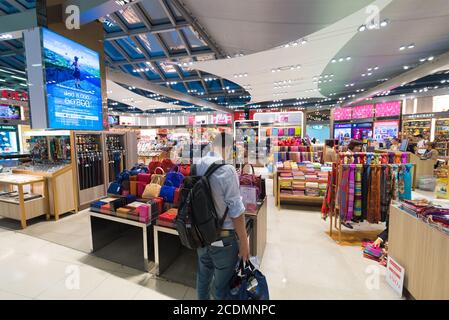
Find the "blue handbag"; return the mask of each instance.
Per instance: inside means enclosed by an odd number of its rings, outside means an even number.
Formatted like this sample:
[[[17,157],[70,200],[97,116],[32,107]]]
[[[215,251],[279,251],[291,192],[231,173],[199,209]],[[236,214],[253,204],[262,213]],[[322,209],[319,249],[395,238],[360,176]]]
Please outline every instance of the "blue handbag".
[[[121,193],[121,187],[122,189],[121,183],[117,182],[119,181],[114,181],[112,182],[111,182],[108,188],[107,193],[109,194],[113,194],[120,195]]]
[[[163,198],[165,202],[172,203],[174,202],[174,198],[176,189],[176,187],[167,185],[165,185],[161,187],[159,197]]]
[[[269,292],[267,282],[265,276],[257,269],[254,266],[250,261],[244,262],[241,259],[239,264],[235,271],[230,283],[230,290],[226,298],[229,300],[269,300]]]
[[[176,188],[180,187],[184,179],[184,175],[183,174],[179,172],[179,168],[180,167],[176,166],[175,169],[167,174],[165,180],[165,185],[172,186]]]

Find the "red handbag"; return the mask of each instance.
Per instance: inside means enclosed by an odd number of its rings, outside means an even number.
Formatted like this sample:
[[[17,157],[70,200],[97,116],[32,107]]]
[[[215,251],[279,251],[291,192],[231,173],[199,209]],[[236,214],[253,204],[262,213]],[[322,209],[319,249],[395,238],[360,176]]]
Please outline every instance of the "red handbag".
[[[137,197],[141,198],[144,191],[147,184],[143,182],[139,182],[138,180],[137,185]]]
[[[162,163],[159,161],[151,161],[149,165],[148,164],[149,173],[152,174],[153,174],[156,168],[161,167]]]
[[[149,184],[151,179],[151,174],[143,173],[139,173],[137,176],[137,181],[147,183],[145,184]]]
[[[151,199],[157,204],[158,212],[159,214],[163,212],[164,202],[163,198],[158,197],[156,198]]]
[[[190,164],[182,164],[178,166],[179,172],[180,172],[185,176],[183,177],[190,176]]]
[[[248,164],[245,164],[241,169],[241,171],[239,177],[239,181],[241,186],[251,186],[256,188],[256,194],[258,199],[259,199],[262,191],[262,185],[261,176],[256,176],[254,168],[252,164],[249,164],[251,168],[252,168],[252,174],[244,173],[244,169]]]
[[[172,170],[175,165],[170,159],[164,159],[163,161],[162,159],[161,165],[162,169],[166,172],[168,172]]]
[[[174,195],[174,197],[173,204],[177,206],[179,204],[181,192],[181,188],[176,188]]]

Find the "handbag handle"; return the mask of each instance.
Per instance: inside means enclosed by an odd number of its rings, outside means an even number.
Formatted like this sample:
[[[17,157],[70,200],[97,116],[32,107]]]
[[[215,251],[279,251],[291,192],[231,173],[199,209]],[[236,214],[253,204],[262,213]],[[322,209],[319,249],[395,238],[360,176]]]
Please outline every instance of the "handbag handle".
[[[159,169],[162,171],[162,175],[165,175],[165,170],[164,172],[163,168],[159,167],[156,167],[153,173],[156,174],[156,170]]]
[[[248,163],[247,163],[245,164],[244,164],[241,170],[241,174],[245,173],[244,172],[245,167],[248,165],[250,166],[252,170],[252,174],[255,175],[255,171],[253,165]]]

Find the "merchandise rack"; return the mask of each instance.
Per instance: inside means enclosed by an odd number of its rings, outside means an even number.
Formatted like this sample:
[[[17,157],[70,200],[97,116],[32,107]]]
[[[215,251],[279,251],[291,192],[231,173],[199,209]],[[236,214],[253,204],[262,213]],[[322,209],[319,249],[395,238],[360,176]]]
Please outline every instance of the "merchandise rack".
[[[281,194],[281,181],[286,180],[292,180],[290,179],[284,179],[280,177],[280,174],[284,172],[291,172],[291,170],[280,169],[282,170],[277,170],[274,174],[274,187],[275,203],[279,210],[280,208],[281,202],[286,202],[302,204],[311,205],[315,205],[320,206],[324,200],[324,196],[320,196],[314,197],[316,196],[296,195],[291,195]]]

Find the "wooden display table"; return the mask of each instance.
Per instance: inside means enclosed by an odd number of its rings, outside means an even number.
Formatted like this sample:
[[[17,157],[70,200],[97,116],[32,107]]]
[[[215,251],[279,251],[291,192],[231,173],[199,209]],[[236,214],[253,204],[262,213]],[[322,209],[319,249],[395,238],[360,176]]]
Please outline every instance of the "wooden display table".
[[[404,286],[415,299],[449,299],[449,235],[441,231],[394,205],[392,205],[390,210],[388,251],[389,255],[405,268],[405,275]]]
[[[0,174],[0,184],[12,191],[16,186],[18,193],[18,199],[6,199],[0,198],[0,215],[9,218],[20,221],[22,229],[27,227],[27,220],[43,215],[46,215],[49,220],[48,199],[48,195],[46,181],[43,177],[19,174]],[[31,191],[34,191],[34,184],[43,184],[43,193],[42,197],[34,198],[29,200],[25,200],[24,186],[29,185],[31,186]]]
[[[49,196],[49,204],[50,214],[55,217],[55,220],[58,220],[60,215],[72,211],[77,211],[76,188],[77,190],[76,184],[73,178],[73,169],[70,164],[52,172],[39,171],[38,169],[26,168],[13,169],[14,173],[31,175],[44,178],[47,182],[47,192]]]
[[[325,197],[319,196],[312,196],[288,194],[281,194],[281,182],[283,178],[279,176],[282,171],[276,171],[274,174],[273,188],[276,206],[280,209],[281,202],[295,203],[309,205],[321,206]]]

